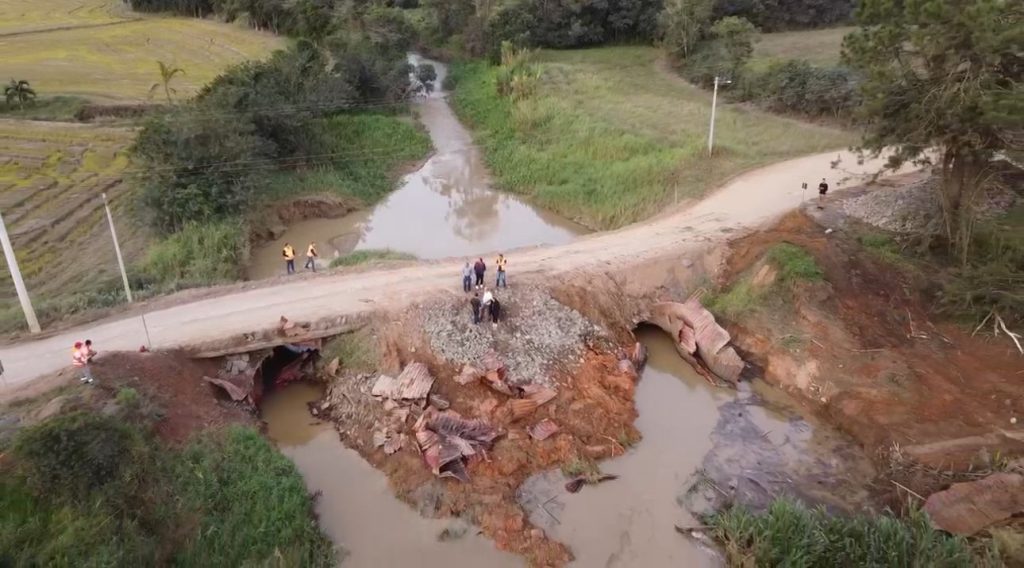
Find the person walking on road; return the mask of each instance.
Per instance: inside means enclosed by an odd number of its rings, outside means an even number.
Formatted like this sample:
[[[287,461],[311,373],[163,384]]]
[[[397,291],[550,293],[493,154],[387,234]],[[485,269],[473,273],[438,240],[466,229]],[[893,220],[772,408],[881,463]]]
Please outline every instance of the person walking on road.
[[[282,250],[282,255],[286,263],[286,273],[290,275],[295,273],[295,249],[290,244],[286,242]]]
[[[466,261],[464,268],[462,270],[462,274],[463,290],[467,293],[471,291],[473,286],[473,270],[470,265],[469,261]]]
[[[497,269],[496,287],[502,287],[507,288],[506,273],[507,259],[501,254],[499,254],[495,262]]]
[[[310,269],[314,272],[316,272],[316,259],[318,258],[318,254],[316,248],[315,242],[310,242],[308,246],[306,255],[307,259],[305,266],[306,269]]]
[[[72,352],[72,364],[76,371],[80,376],[80,382],[87,384],[91,384],[95,383],[89,364],[90,359],[88,350],[82,342],[78,341],[74,345]]]
[[[476,262],[473,267],[475,275],[475,284],[477,289],[482,289],[484,285],[484,275],[486,270],[486,266],[482,258],[478,258]]]
[[[822,180],[818,187],[819,192],[818,205],[818,209],[824,209],[824,203],[825,197],[829,189],[829,186],[825,178],[822,178]]]
[[[470,303],[472,314],[471,320],[473,324],[479,324],[481,319],[481,302],[478,293],[474,292],[470,300]]]

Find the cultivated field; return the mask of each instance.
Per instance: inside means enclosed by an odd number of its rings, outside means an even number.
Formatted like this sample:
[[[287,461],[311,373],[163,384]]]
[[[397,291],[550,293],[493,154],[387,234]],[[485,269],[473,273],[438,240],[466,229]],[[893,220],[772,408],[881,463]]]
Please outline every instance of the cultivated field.
[[[755,65],[766,64],[772,61],[792,59],[800,59],[816,65],[832,65],[839,61],[843,37],[854,29],[853,27],[838,27],[825,29],[774,33],[760,35],[755,47],[753,61]]]
[[[0,63],[0,76],[28,80],[40,95],[77,95],[101,101],[142,101],[147,99],[150,87],[159,80],[157,61],[161,60],[186,70],[172,82],[180,97],[191,95],[226,67],[245,60],[262,58],[286,43],[283,38],[216,21],[173,17],[144,16],[127,12],[118,1],[96,0],[75,2],[71,0],[48,0],[33,3],[26,0],[5,0],[0,8],[0,52],[5,53]]]
[[[118,218],[118,230],[125,254],[131,259],[143,251],[141,236],[126,209],[130,203],[128,186],[121,181],[128,163],[127,148],[135,135],[131,130],[72,124],[22,121],[0,121],[0,208],[15,248],[23,275],[41,318],[49,311],[62,309],[60,302],[75,294],[93,294],[117,281],[117,266],[108,227],[102,209],[101,193],[107,193]],[[20,318],[8,270],[0,272],[0,330],[19,323]]]

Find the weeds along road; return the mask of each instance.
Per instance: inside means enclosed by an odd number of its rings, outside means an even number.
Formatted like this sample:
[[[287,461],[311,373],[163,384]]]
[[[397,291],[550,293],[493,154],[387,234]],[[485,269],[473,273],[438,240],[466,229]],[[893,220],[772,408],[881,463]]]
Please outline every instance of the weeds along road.
[[[631,263],[721,241],[741,231],[755,229],[799,206],[802,199],[817,199],[816,186],[824,176],[834,190],[858,184],[881,169],[885,159],[870,160],[858,165],[856,155],[843,151],[802,157],[754,170],[737,177],[696,204],[621,229],[582,237],[567,245],[526,249],[509,253],[511,284],[521,278],[593,271],[598,278],[611,268],[628,267]],[[263,286],[149,312],[145,317],[153,349],[181,348],[201,351],[219,340],[245,334],[263,334],[275,329],[282,314],[294,321],[318,321],[365,314],[375,310],[401,308],[440,294],[460,292],[462,258],[352,273],[330,274],[287,282],[272,281]],[[6,390],[69,365],[72,342],[90,337],[100,352],[137,349],[147,341],[141,317],[129,316],[76,328],[45,339],[25,341],[0,348],[0,358],[5,368]]]

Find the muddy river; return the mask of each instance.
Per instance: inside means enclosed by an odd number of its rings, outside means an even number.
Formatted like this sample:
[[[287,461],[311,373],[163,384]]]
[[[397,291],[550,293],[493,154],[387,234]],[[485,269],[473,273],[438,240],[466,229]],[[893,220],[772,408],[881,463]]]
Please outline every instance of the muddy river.
[[[493,190],[480,153],[465,127],[457,119],[440,88],[447,71],[443,64],[412,55],[409,60],[415,64],[423,62],[433,64],[437,71],[436,90],[414,103],[413,108],[431,138],[435,153],[419,169],[403,178],[398,188],[374,207],[334,219],[313,219],[293,224],[280,237],[253,250],[248,271],[249,277],[255,279],[279,275],[285,270],[279,253],[286,241],[303,248],[310,240],[319,244],[322,263],[326,264],[336,256],[363,249],[390,249],[428,259],[481,255],[527,246],[566,243],[587,230],[582,226],[533,206],[518,197]]]
[[[268,435],[299,469],[311,494],[319,494],[314,507],[321,527],[342,554],[344,567],[375,568],[389,566],[448,568],[459,566],[520,567],[526,564],[517,556],[497,550],[489,540],[475,534],[472,528],[459,538],[442,542],[438,538],[454,521],[422,518],[414,509],[394,497],[384,474],[371,466],[355,451],[342,444],[336,431],[330,424],[318,421],[309,414],[306,403],[321,398],[322,392],[318,386],[298,383],[271,394],[262,405],[263,419],[268,423]]]
[[[674,529],[699,525],[687,508],[700,510],[706,494],[687,488],[703,488],[713,500],[724,487],[746,503],[759,507],[781,493],[848,510],[864,499],[864,482],[872,477],[871,465],[851,441],[821,423],[803,417],[786,395],[762,386],[735,391],[711,387],[677,355],[669,338],[662,331],[644,327],[636,333],[651,355],[636,391],[637,426],[644,438],[622,456],[600,463],[601,470],[620,478],[572,494],[565,492],[562,472],[555,470],[532,476],[520,488],[517,496],[531,522],[571,548],[577,559],[573,566],[721,566],[717,554]],[[524,566],[522,558],[500,551],[471,528],[460,538],[445,541],[437,538],[456,521],[425,518],[392,495],[385,476],[343,445],[333,427],[310,416],[306,404],[321,397],[320,387],[297,383],[269,396],[262,407],[269,435],[297,466],[311,493],[319,494],[315,508],[323,529],[346,555],[345,566]],[[705,472],[712,483],[694,483],[696,472]]]

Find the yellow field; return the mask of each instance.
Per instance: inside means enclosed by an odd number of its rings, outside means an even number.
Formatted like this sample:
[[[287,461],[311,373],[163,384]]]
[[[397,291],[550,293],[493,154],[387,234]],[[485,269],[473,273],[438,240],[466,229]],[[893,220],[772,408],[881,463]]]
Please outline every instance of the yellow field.
[[[3,0],[0,4],[0,36],[17,33],[77,26],[97,25],[137,18],[124,3],[118,0]]]
[[[147,101],[150,86],[159,80],[158,60],[183,68],[186,73],[175,78],[173,84],[181,98],[192,95],[229,65],[250,59],[263,59],[272,51],[285,45],[284,38],[213,20],[153,16],[145,17],[125,11],[119,1],[95,0],[76,2],[69,0],[46,0],[39,2],[24,0],[1,0],[0,7],[0,76],[28,80],[40,96],[77,95],[100,101]]]

